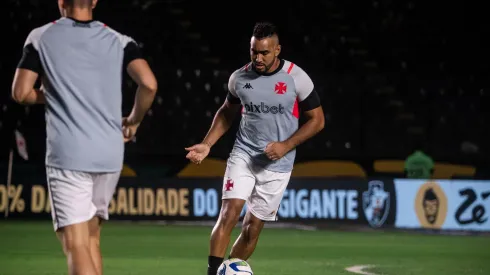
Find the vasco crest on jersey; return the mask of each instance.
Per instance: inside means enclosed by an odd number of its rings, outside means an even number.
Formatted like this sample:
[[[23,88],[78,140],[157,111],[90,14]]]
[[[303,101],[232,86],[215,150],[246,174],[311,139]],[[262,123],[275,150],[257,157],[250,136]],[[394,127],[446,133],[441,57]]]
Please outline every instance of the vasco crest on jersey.
[[[362,200],[364,213],[367,221],[373,227],[381,227],[385,222],[388,216],[390,209],[390,193],[384,190],[384,183],[381,181],[370,181],[368,184],[368,190],[363,192]]]
[[[283,82],[277,82],[275,85],[274,92],[277,94],[281,95],[286,93],[287,89],[287,84]]]

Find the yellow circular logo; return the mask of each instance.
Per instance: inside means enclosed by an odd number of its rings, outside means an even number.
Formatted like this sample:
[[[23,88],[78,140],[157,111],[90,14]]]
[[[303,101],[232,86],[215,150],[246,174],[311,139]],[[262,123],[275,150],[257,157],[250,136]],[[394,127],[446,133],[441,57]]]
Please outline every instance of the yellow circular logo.
[[[440,186],[435,182],[430,181],[420,186],[415,201],[415,210],[417,214],[418,219],[420,223],[423,228],[440,229],[444,223],[446,218],[447,212],[447,198],[444,192]]]

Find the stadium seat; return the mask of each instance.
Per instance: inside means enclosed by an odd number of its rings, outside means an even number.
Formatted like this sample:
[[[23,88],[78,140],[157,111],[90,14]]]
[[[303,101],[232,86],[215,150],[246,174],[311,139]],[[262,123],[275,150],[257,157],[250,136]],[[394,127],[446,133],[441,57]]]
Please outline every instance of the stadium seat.
[[[226,161],[218,159],[208,158],[202,161],[200,165],[195,165],[197,164],[190,163],[179,172],[178,171],[177,177],[182,178],[205,177],[223,177],[226,169]]]
[[[363,168],[359,165],[353,162],[347,161],[307,161],[309,162],[297,163],[295,166],[291,175],[291,177],[354,177],[365,178],[366,174]]]
[[[468,177],[470,178],[474,176],[476,171],[475,167],[474,167],[467,165],[458,165],[438,163],[435,163],[434,172],[433,178],[438,179],[451,179],[455,177]]]
[[[121,172],[121,177],[136,177],[137,175],[135,171],[130,167],[126,164],[125,165],[124,163],[123,168]]]

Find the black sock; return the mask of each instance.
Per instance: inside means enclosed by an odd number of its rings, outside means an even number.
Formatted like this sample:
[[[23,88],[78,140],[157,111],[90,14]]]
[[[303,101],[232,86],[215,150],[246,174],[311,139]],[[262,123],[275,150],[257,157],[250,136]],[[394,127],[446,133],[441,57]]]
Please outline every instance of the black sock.
[[[213,256],[209,256],[208,259],[208,270],[207,274],[210,275],[216,275],[219,267],[222,263],[223,262],[223,258],[221,258]]]

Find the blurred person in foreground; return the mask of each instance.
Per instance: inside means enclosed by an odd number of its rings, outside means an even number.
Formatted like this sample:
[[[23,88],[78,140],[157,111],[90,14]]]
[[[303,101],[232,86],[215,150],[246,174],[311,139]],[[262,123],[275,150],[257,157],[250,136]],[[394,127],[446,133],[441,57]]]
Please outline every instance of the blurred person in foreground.
[[[255,25],[250,44],[250,52],[251,62],[236,71],[230,76],[228,86],[229,91],[226,100],[215,116],[212,124],[203,141],[186,149],[188,153],[186,157],[198,165],[209,153],[211,148],[230,127],[235,116],[242,106],[242,118],[234,147],[228,160],[223,182],[222,204],[220,214],[211,234],[207,275],[216,275],[219,266],[223,261],[229,243],[232,230],[237,223],[245,202],[247,202],[247,212],[244,218],[241,233],[231,249],[230,258],[248,259],[252,254],[257,244],[260,233],[266,221],[275,221],[278,208],[289,181],[295,158],[295,148],[324,128],[324,116],[319,97],[309,76],[297,65],[289,61],[279,58],[281,47],[276,27],[272,23],[260,22]],[[306,118],[306,123],[299,128],[300,111]]]
[[[148,64],[142,57],[139,47],[132,38],[124,35],[93,19],[93,12],[98,0],[57,0],[62,18],[31,31],[25,42],[22,56],[15,73],[12,89],[12,96],[15,101],[23,105],[46,104],[46,124],[47,146],[45,163],[54,228],[66,255],[69,274],[102,275],[102,259],[100,248],[101,221],[109,218],[108,207],[118,182],[123,165],[124,151],[124,142],[132,139],[154,99],[157,89],[157,82]],[[131,115],[122,119],[122,70],[126,70],[138,86]],[[42,85],[40,89],[34,88],[37,78],[41,77]]]

